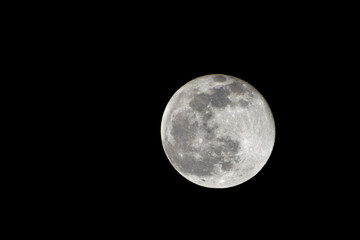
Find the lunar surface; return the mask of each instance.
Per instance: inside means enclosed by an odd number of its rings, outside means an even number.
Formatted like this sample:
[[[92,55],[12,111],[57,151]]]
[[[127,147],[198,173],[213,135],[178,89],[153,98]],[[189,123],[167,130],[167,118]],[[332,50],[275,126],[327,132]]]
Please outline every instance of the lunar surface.
[[[275,125],[271,110],[263,96],[250,84],[240,79],[227,75],[215,74],[199,77],[189,82],[180,88],[172,97],[166,107],[161,121],[161,137],[164,150],[166,155],[173,166],[181,175],[190,181],[201,186],[212,188],[224,188],[236,186],[255,176],[263,167],[269,158],[272,151],[275,139]]]

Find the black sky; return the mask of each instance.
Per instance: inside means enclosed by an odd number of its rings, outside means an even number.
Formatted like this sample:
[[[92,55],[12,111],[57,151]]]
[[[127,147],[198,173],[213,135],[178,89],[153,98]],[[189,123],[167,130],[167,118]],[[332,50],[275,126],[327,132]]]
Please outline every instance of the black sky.
[[[289,11],[268,12],[265,7],[257,16],[244,11],[224,14],[195,11],[191,14],[173,16],[171,12],[142,15],[138,12],[130,17],[118,13],[93,15],[89,12],[87,17],[65,23],[64,34],[54,31],[54,38],[58,44],[48,43],[52,50],[46,54],[57,57],[57,64],[47,61],[49,76],[54,76],[56,88],[60,95],[57,105],[66,115],[57,114],[56,118],[60,123],[56,129],[62,137],[56,153],[61,161],[47,174],[61,176],[53,189],[60,189],[64,194],[54,193],[64,205],[91,219],[98,215],[108,220],[124,218],[128,224],[142,227],[158,218],[179,228],[177,218],[186,218],[189,224],[200,222],[202,227],[210,227],[213,220],[224,221],[233,218],[227,225],[236,227],[238,223],[273,223],[274,218],[281,218],[282,225],[301,233],[301,219],[306,218],[314,228],[318,219],[325,219],[332,214],[341,212],[340,208],[332,206],[339,195],[344,196],[348,193],[338,180],[335,162],[338,130],[334,123],[340,116],[332,111],[342,104],[333,94],[338,90],[342,45],[333,39],[336,28],[338,33],[345,32],[344,28],[337,28],[334,19],[318,14],[322,10],[313,8],[305,13],[292,6]],[[264,168],[253,178],[239,186],[226,189],[209,189],[197,186],[179,175],[168,161],[161,145],[160,126],[163,112],[172,95],[187,82],[199,76],[217,73],[232,75],[248,82],[263,94],[271,109],[275,120],[276,132],[275,145],[271,156]]]

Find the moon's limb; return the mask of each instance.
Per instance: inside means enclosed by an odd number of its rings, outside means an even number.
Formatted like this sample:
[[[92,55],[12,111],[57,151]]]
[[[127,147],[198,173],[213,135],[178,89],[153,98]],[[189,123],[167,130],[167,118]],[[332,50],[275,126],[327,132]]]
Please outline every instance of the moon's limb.
[[[164,112],[161,125],[161,136],[164,149],[169,160],[177,171],[188,180],[204,187],[219,188],[231,187],[243,183],[257,174],[266,163],[271,154],[275,139],[275,125],[271,111],[265,99],[256,89],[246,82],[237,78],[227,75],[218,74],[203,76],[190,81],[178,90],[170,100]]]

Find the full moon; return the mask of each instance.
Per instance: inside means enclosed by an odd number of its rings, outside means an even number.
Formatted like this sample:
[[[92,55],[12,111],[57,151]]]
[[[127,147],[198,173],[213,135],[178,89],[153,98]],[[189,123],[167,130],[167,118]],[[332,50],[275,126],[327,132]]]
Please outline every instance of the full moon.
[[[238,185],[254,177],[263,167],[270,157],[275,141],[275,125],[272,113],[268,104],[262,95],[250,84],[236,77],[220,74],[213,74],[199,77],[185,84],[171,98],[164,111],[161,123],[161,140],[166,155],[173,167],[186,179],[200,186],[211,188],[226,188]]]

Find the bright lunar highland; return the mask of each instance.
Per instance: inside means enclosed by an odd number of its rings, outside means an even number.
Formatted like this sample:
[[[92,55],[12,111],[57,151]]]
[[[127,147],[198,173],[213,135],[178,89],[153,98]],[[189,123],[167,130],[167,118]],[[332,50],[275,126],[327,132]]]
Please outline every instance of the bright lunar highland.
[[[184,177],[190,181],[201,186],[212,188],[224,188],[236,186],[250,179],[260,171],[270,157],[275,142],[275,126],[272,113],[264,97],[250,84],[233,76],[218,74],[201,76],[189,82],[180,88],[171,98],[164,111],[161,124],[161,134],[162,144],[167,157],[175,169]]]

